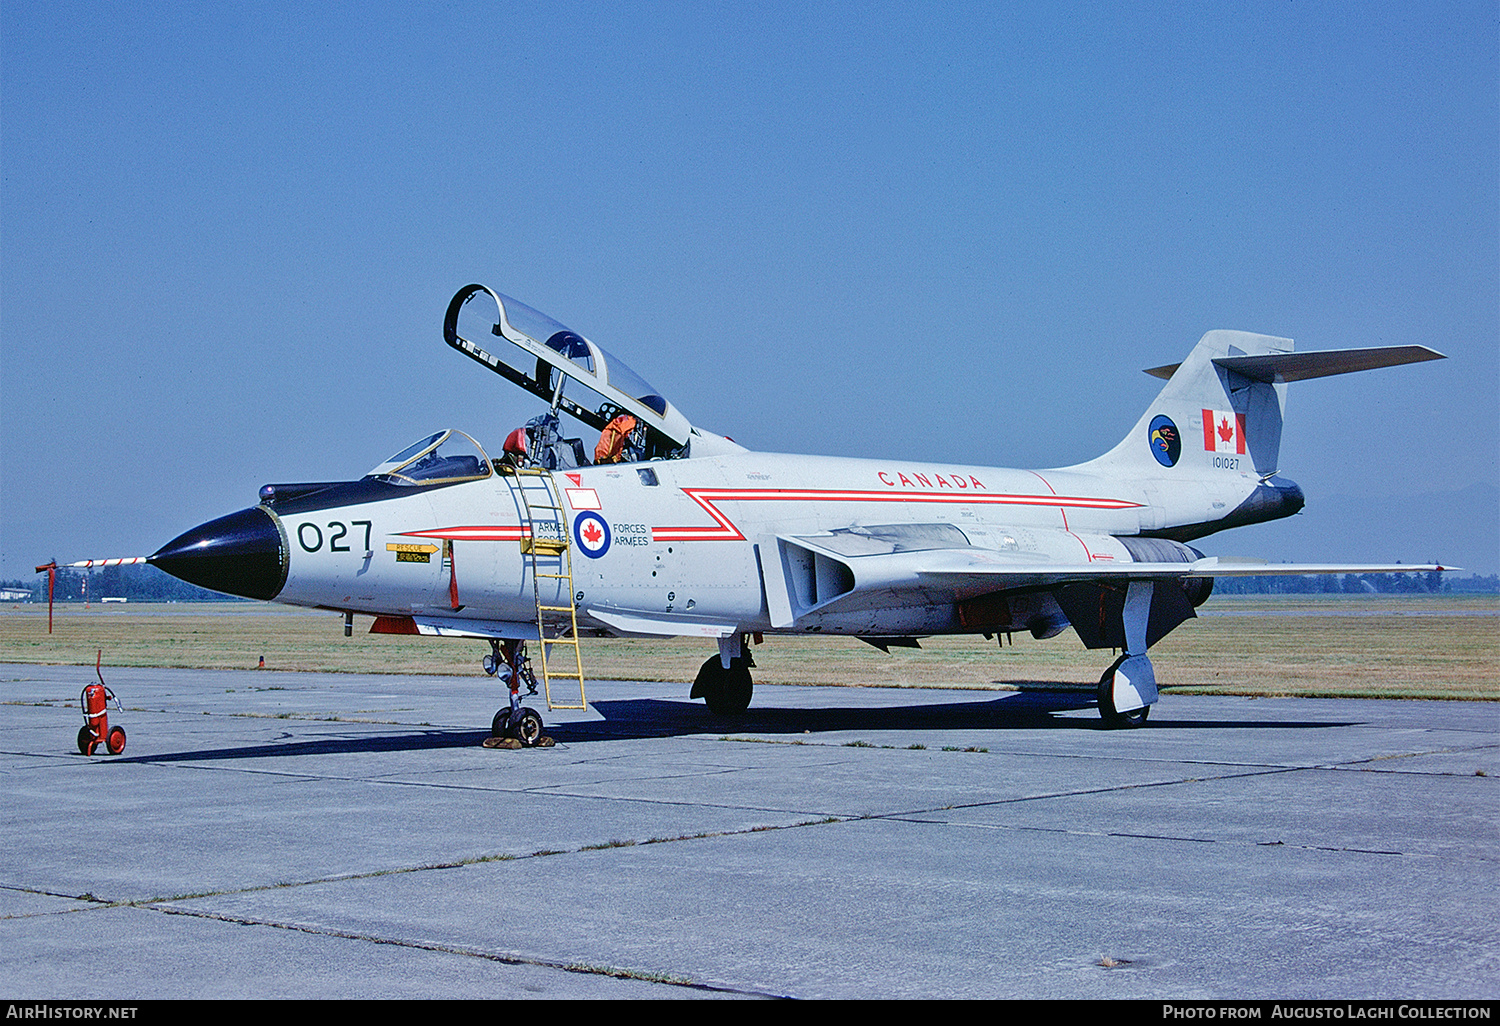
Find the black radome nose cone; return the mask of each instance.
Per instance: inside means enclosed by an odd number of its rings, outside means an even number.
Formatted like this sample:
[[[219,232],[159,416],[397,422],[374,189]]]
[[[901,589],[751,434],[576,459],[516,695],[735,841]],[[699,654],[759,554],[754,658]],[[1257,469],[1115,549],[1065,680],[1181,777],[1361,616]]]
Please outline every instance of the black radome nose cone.
[[[182,580],[210,590],[252,599],[272,600],[286,583],[288,562],[283,532],[273,515],[262,507],[253,507],[203,524],[177,537],[148,558],[149,563]]]

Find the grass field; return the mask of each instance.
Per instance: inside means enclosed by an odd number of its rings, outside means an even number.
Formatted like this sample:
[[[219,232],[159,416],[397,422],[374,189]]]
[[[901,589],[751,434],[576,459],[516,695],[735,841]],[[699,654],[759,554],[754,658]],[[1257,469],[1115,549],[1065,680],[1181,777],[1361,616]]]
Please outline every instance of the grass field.
[[[1151,650],[1160,685],[1181,693],[1281,696],[1455,699],[1500,701],[1500,597],[1491,596],[1217,597]],[[100,649],[106,666],[254,669],[263,656],[268,670],[482,676],[478,662],[487,649],[483,642],[367,634],[370,617],[356,617],[354,637],[344,638],[341,615],[256,603],[219,604],[58,606],[52,635],[48,636],[46,606],[22,605],[0,608],[0,662],[92,666]],[[1070,631],[1044,642],[1019,634],[1013,647],[975,637],[926,638],[920,650],[894,650],[887,655],[849,637],[769,638],[755,650],[757,683],[1006,689],[1092,685],[1113,656],[1107,652],[1088,652]],[[701,639],[630,640],[585,639],[582,648],[587,678],[689,682],[715,646]]]

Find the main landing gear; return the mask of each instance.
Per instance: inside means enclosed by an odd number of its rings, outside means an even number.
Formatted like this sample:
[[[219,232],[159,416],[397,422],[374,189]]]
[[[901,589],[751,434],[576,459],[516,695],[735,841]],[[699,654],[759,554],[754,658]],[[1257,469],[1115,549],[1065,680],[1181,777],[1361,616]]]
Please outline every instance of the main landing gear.
[[[554,742],[543,734],[543,719],[535,709],[520,705],[520,687],[523,680],[530,678],[529,662],[524,653],[524,642],[491,640],[492,653],[484,658],[484,671],[506,683],[509,691],[509,707],[497,711],[492,721],[491,737],[482,742],[488,748],[550,747]],[[536,693],[533,679],[530,694]]]
[[[1154,586],[1151,580],[1136,580],[1129,583],[1122,613],[1126,650],[1103,674],[1097,688],[1098,709],[1105,726],[1112,729],[1141,727],[1149,717],[1150,706],[1158,700],[1158,691],[1151,662],[1147,655],[1147,628]]]
[[[1122,654],[1103,674],[1097,687],[1097,699],[1100,715],[1106,727],[1113,729],[1139,727],[1145,724],[1150,712],[1149,704],[1123,713],[1116,710],[1114,693],[1116,674],[1131,657]]]
[[[739,634],[720,640],[720,653],[708,659],[699,670],[690,694],[691,698],[703,698],[710,711],[719,716],[734,716],[746,712],[752,696],[753,682],[749,669],[755,665]]]

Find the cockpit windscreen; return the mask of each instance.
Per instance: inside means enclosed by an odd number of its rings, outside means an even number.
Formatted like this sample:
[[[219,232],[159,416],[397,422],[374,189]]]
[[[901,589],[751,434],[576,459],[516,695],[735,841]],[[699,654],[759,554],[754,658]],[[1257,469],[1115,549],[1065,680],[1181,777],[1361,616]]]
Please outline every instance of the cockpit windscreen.
[[[490,461],[479,444],[462,431],[444,430],[433,434],[409,446],[383,462],[368,473],[366,479],[375,478],[399,485],[454,483],[488,477],[492,472]]]

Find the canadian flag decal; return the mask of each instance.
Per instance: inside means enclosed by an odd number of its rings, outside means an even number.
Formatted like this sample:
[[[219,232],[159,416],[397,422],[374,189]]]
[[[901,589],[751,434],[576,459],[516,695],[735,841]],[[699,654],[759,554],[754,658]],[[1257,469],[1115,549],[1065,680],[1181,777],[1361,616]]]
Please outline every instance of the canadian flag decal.
[[[1245,428],[1245,415],[1229,411],[1220,411],[1204,409],[1202,412],[1205,450],[1210,452],[1246,454]]]

